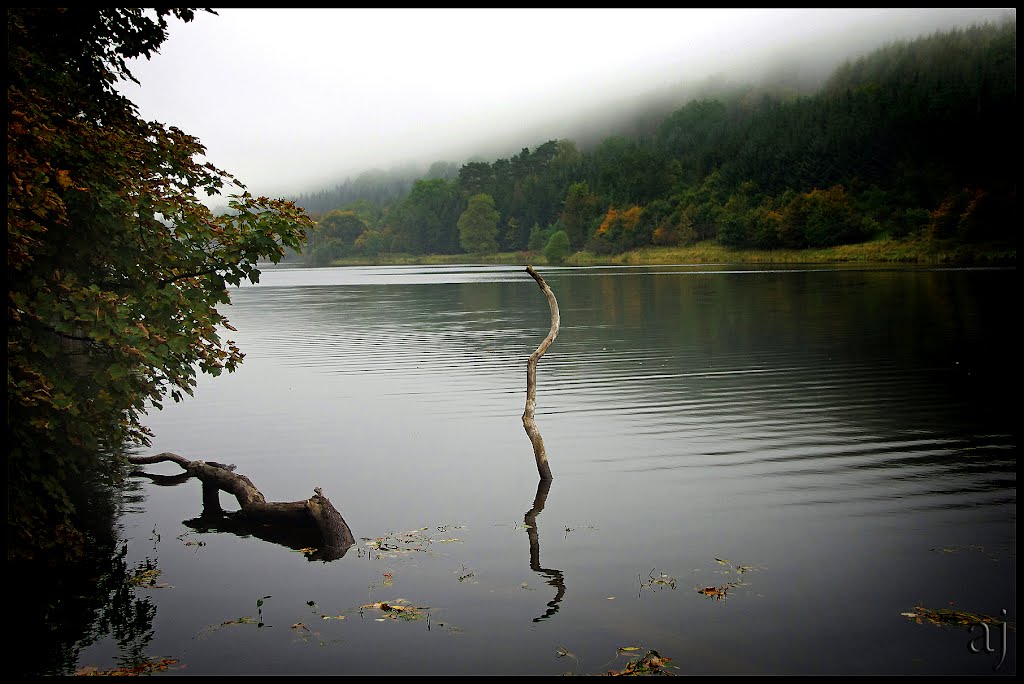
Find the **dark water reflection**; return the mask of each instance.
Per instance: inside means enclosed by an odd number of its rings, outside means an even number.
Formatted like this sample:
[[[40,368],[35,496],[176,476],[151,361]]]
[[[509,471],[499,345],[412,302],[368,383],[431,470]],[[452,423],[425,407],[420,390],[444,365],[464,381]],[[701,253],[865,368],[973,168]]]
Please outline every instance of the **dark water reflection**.
[[[540,556],[540,537],[538,529],[538,517],[544,508],[552,481],[547,479],[540,479],[538,483],[538,487],[532,508],[524,515],[524,525],[528,534],[530,549],[530,569],[544,577],[547,584],[555,587],[556,591],[554,598],[548,602],[546,611],[540,616],[533,619],[535,623],[549,618],[557,612],[560,604],[565,595],[566,589],[564,574],[558,570],[541,567]]]
[[[560,305],[562,329],[538,367],[537,417],[555,478],[550,490],[538,487],[532,448],[520,421],[525,400],[526,359],[549,329],[547,304],[524,269],[507,267],[267,269],[260,285],[237,290],[228,314],[247,360],[238,374],[201,382],[196,398],[151,416],[157,450],[234,463],[273,501],[301,500],[320,485],[346,518],[360,544],[339,561],[318,565],[265,540],[197,533],[182,522],[195,511],[199,485],[160,488],[147,483],[143,509],[124,517],[130,552],[144,555],[150,529],[162,531],[161,566],[173,589],[149,592],[158,611],[151,655],[179,658],[189,674],[596,674],[625,665],[617,647],[655,648],[687,674],[992,674],[998,656],[970,653],[968,629],[919,625],[900,615],[917,605],[1015,617],[1016,349],[1011,346],[1015,270],[746,269],[705,267],[543,269]],[[428,608],[429,620],[378,620],[359,605],[402,599]],[[379,555],[365,541],[418,530],[416,549]],[[108,642],[88,649],[78,662],[108,668],[117,648]],[[263,596],[262,612],[272,628],[243,624],[207,629],[253,612]],[[695,589],[739,581],[720,602]],[[1010,651],[997,674],[1015,673],[1015,632],[1010,632]],[[674,585],[647,581],[665,575]]]

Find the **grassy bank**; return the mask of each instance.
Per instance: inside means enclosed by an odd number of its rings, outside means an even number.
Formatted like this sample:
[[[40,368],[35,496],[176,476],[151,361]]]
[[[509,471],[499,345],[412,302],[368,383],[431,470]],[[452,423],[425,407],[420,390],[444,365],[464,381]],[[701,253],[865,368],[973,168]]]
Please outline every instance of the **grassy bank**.
[[[862,263],[982,266],[1016,266],[1016,248],[1008,246],[945,245],[931,241],[911,241],[879,240],[865,243],[820,249],[794,250],[734,250],[709,241],[686,247],[646,247],[615,255],[597,255],[584,251],[569,255],[564,265],[638,265],[752,263],[765,264]],[[507,252],[485,255],[458,254],[452,255],[429,255],[385,254],[376,258],[354,257],[334,261],[334,265],[417,265],[484,264],[512,265],[529,264],[549,264],[543,254],[535,252]]]

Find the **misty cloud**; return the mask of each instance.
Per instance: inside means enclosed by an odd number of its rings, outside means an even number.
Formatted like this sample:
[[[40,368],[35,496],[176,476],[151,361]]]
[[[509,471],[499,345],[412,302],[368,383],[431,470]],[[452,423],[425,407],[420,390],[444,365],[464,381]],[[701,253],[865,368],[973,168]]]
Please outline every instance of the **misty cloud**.
[[[193,23],[171,22],[170,37],[153,60],[133,62],[132,69],[142,86],[126,83],[121,90],[139,106],[140,114],[195,135],[207,146],[207,160],[239,177],[253,193],[280,196],[315,191],[368,169],[445,159],[461,162],[472,155],[502,155],[555,138],[574,137],[634,108],[653,101],[669,102],[710,83],[771,81],[799,88],[814,87],[839,63],[893,41],[1015,16],[1015,9],[464,9],[229,9],[218,10],[219,16],[198,13]]]

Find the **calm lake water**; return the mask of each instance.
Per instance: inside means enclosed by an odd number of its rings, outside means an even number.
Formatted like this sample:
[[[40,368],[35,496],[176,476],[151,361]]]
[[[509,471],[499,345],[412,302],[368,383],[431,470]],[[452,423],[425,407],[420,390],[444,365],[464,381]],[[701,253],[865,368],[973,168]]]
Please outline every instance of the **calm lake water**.
[[[987,652],[981,627],[921,625],[903,615],[918,606],[1016,618],[1016,524],[1017,370],[1015,270],[732,267],[540,268],[559,301],[560,335],[539,363],[536,418],[554,476],[549,490],[540,487],[532,447],[523,427],[527,358],[547,334],[550,321],[545,297],[522,267],[453,267],[267,268],[260,284],[237,289],[226,312],[247,360],[236,374],[201,379],[195,397],[148,416],[155,440],[147,455],[169,450],[187,458],[233,463],[272,501],[306,500],[320,486],[348,522],[358,543],[339,561],[311,562],[301,553],[255,537],[197,532],[183,523],[201,513],[201,486],[195,479],[170,487],[137,477],[136,499],[121,519],[129,567],[149,562],[161,571],[155,587],[134,590],[154,611],[145,654],[177,660],[166,675],[542,675],[606,673],[653,649],[670,659],[678,675],[812,674],[1016,674],[1016,632],[991,627]],[[111,670],[123,654],[125,640],[111,633],[80,652],[77,666]],[[166,463],[146,471],[171,476],[181,469]],[[408,609],[387,614],[369,605],[381,602]]]

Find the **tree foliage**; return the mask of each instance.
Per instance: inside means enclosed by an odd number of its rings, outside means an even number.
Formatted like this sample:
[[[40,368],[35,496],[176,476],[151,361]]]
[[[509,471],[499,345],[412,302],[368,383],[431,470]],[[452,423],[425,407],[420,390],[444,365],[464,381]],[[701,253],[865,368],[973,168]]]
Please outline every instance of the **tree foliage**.
[[[638,233],[643,212],[640,206],[633,205],[622,211],[613,207],[609,208],[588,244],[589,248],[595,253],[604,254],[623,251],[647,242]]]
[[[494,199],[486,193],[480,193],[469,198],[468,206],[458,219],[458,225],[461,245],[466,252],[477,254],[487,254],[496,252],[498,248],[497,237],[497,230],[500,214],[495,208]]]
[[[609,254],[650,244],[671,245],[713,240],[730,247],[766,249],[840,245],[885,235],[969,243],[1015,243],[1016,207],[1016,119],[1015,20],[895,42],[840,66],[818,91],[794,95],[792,90],[763,85],[721,89],[681,104],[677,109],[637,113],[637,120],[650,118],[650,126],[635,126],[635,136],[619,131],[602,139],[581,131],[591,142],[585,148],[568,139],[551,140],[490,163],[478,157],[462,165],[450,186],[463,202],[482,192],[491,196],[502,219],[498,246],[505,250],[541,250],[554,232],[566,230],[572,249],[586,247]],[[416,190],[393,202],[392,224],[403,248],[415,252],[457,251],[456,213],[426,210]],[[639,223],[602,226],[609,208],[638,207]],[[435,163],[434,175],[451,168]]]
[[[603,208],[601,198],[590,190],[587,181],[571,183],[565,194],[560,215],[558,220],[566,232],[572,246],[582,247],[591,233],[591,226],[598,224]]]
[[[570,244],[568,236],[564,230],[557,230],[550,238],[544,249],[544,253],[549,263],[557,265],[563,263],[570,252]]]
[[[336,259],[344,257],[358,251],[357,240],[367,229],[366,221],[354,210],[333,210],[324,215],[317,223],[317,227],[313,234],[310,256],[311,262],[315,265],[325,265]]]
[[[116,82],[132,78],[126,60],[153,54],[167,37],[167,19],[193,20],[193,10],[82,7],[69,8],[17,8],[8,10],[8,397],[9,548],[28,550],[63,544],[72,549],[77,533],[66,483],[88,469],[98,468],[125,443],[147,445],[151,435],[142,422],[147,410],[192,393],[198,371],[215,375],[241,364],[244,355],[223,333],[234,329],[217,308],[230,301],[228,287],[259,280],[258,261],[280,261],[286,249],[300,249],[311,222],[292,202],[252,197],[232,175],[200,160],[205,150],[199,140],[174,127],[140,119],[134,104],[114,90]],[[228,214],[214,215],[197,195],[214,196],[230,189]]]
[[[396,236],[399,248],[416,253],[455,253],[459,251],[457,221],[465,207],[465,201],[461,196],[455,183],[439,178],[416,180],[408,196],[397,204],[391,214],[391,224]]]

